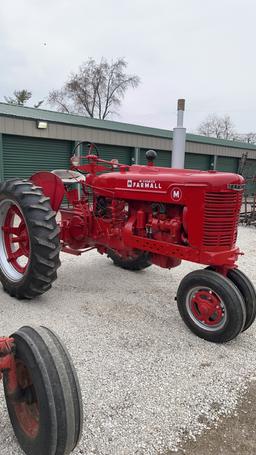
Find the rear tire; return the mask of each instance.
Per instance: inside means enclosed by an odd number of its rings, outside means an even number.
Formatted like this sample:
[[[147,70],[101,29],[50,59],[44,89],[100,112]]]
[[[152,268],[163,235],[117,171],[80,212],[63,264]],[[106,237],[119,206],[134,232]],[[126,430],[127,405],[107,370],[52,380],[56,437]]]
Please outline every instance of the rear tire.
[[[121,256],[118,252],[110,249],[107,254],[112,260],[115,265],[124,269],[133,271],[137,271],[142,270],[152,265],[150,261],[150,257],[149,253],[145,252],[140,252],[135,256],[129,257],[125,257]]]
[[[16,369],[19,387],[14,396],[8,394],[8,372],[4,373],[4,388],[8,411],[14,432],[21,447],[27,455],[67,455],[75,448],[81,434],[82,422],[79,416],[82,416],[81,401],[77,400],[80,390],[77,378],[74,374],[74,369],[66,352],[59,340],[53,334],[43,327],[37,328],[24,326],[12,335],[15,341],[16,350],[15,357]]]
[[[55,217],[55,213],[52,209],[50,203],[50,199],[44,196],[41,188],[35,186],[29,181],[16,179],[4,182],[0,186],[0,247],[1,251],[0,260],[0,277],[4,290],[13,297],[30,299],[44,293],[51,288],[52,283],[57,277],[57,270],[60,264],[59,255],[60,250],[59,231]]]
[[[178,309],[183,320],[190,330],[198,336],[208,341],[218,343],[223,343],[234,339],[243,329],[245,323],[246,315],[245,303],[240,293],[231,280],[211,270],[198,270],[190,273],[182,280],[178,289],[177,296]]]

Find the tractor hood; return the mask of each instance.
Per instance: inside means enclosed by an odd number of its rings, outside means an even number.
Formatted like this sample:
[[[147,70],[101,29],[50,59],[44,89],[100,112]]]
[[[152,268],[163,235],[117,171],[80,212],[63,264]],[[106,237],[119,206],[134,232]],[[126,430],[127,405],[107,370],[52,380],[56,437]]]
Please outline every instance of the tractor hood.
[[[211,170],[205,171],[186,169],[179,169],[148,166],[133,165],[118,172],[105,173],[97,176],[93,175],[88,175],[86,180],[88,185],[93,187],[96,192],[103,196],[130,199],[159,201],[169,203],[185,203],[183,198],[190,188],[194,190],[198,189],[213,192],[221,192],[232,191],[241,192],[244,187],[244,180],[241,175]]]

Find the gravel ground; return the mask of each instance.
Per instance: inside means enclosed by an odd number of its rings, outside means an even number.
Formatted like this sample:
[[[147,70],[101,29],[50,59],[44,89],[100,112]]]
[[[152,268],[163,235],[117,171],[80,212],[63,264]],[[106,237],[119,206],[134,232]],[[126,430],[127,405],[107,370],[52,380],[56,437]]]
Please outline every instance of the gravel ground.
[[[80,258],[64,255],[59,277],[52,290],[40,298],[30,302],[14,300],[0,290],[0,335],[8,335],[22,325],[30,323],[46,325],[55,330],[66,342],[77,368],[81,384],[85,410],[85,421],[83,439],[74,454],[119,455],[165,455],[176,448],[185,437],[193,438],[222,416],[232,414],[240,397],[246,390],[256,371],[256,324],[235,340],[224,345],[214,345],[198,338],[187,330],[179,316],[174,299],[178,284],[184,275],[197,268],[197,264],[187,263],[170,271],[154,267],[136,273],[124,271],[113,266],[110,260],[93,251]],[[256,232],[254,228],[240,227],[239,245],[247,254],[240,259],[240,267],[256,283],[255,252]],[[1,455],[21,455],[11,429],[1,389],[0,404],[0,439]]]

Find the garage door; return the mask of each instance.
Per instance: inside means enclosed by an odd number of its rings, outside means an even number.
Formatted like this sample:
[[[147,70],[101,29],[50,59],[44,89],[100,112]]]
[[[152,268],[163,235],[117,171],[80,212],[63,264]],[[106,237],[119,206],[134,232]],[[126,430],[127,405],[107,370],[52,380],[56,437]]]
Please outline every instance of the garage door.
[[[187,169],[191,169],[208,170],[211,168],[210,165],[210,156],[208,155],[188,153],[186,153],[185,158],[185,168]]]
[[[235,173],[238,171],[239,158],[229,157],[218,156],[217,160],[217,164],[216,169],[219,171],[221,171]]]
[[[157,157],[154,162],[156,166],[163,167],[170,167],[171,165],[171,151],[167,151],[155,150],[157,153]],[[147,163],[146,154],[145,156],[147,149],[140,149],[140,164],[146,165]]]
[[[101,144],[96,144],[100,157],[101,158],[110,161],[113,159],[117,159],[120,163],[129,165],[131,164],[131,160],[133,148],[128,147],[116,146]],[[86,154],[88,153],[88,147],[85,143],[82,151]]]
[[[35,172],[41,170],[64,169],[69,168],[69,160],[72,148],[72,142],[70,141],[45,139],[19,136],[3,135],[3,152],[4,174],[4,179],[15,177],[27,178],[28,177]]]

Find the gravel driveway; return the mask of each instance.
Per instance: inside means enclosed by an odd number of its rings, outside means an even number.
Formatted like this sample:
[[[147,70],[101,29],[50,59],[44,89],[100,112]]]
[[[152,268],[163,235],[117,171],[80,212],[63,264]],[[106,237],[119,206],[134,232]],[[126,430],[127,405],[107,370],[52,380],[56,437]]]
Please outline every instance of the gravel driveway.
[[[184,262],[181,266],[170,271],[153,266],[143,272],[129,272],[114,267],[109,259],[92,251],[80,258],[64,255],[59,277],[52,290],[40,298],[32,301],[16,301],[0,290],[0,335],[8,335],[22,325],[29,323],[46,325],[55,330],[66,342],[77,368],[81,384],[85,410],[84,436],[74,454],[119,455],[164,455],[175,448],[184,435],[193,437],[197,432],[204,431],[211,422],[233,412],[239,398],[256,372],[256,324],[235,340],[224,345],[214,345],[198,338],[187,330],[179,316],[174,299],[178,284],[184,275],[197,268],[196,264]],[[240,259],[240,266],[256,284],[256,229],[240,227],[239,245],[247,254]],[[1,390],[0,405],[0,439],[1,455],[21,455],[12,432]]]

